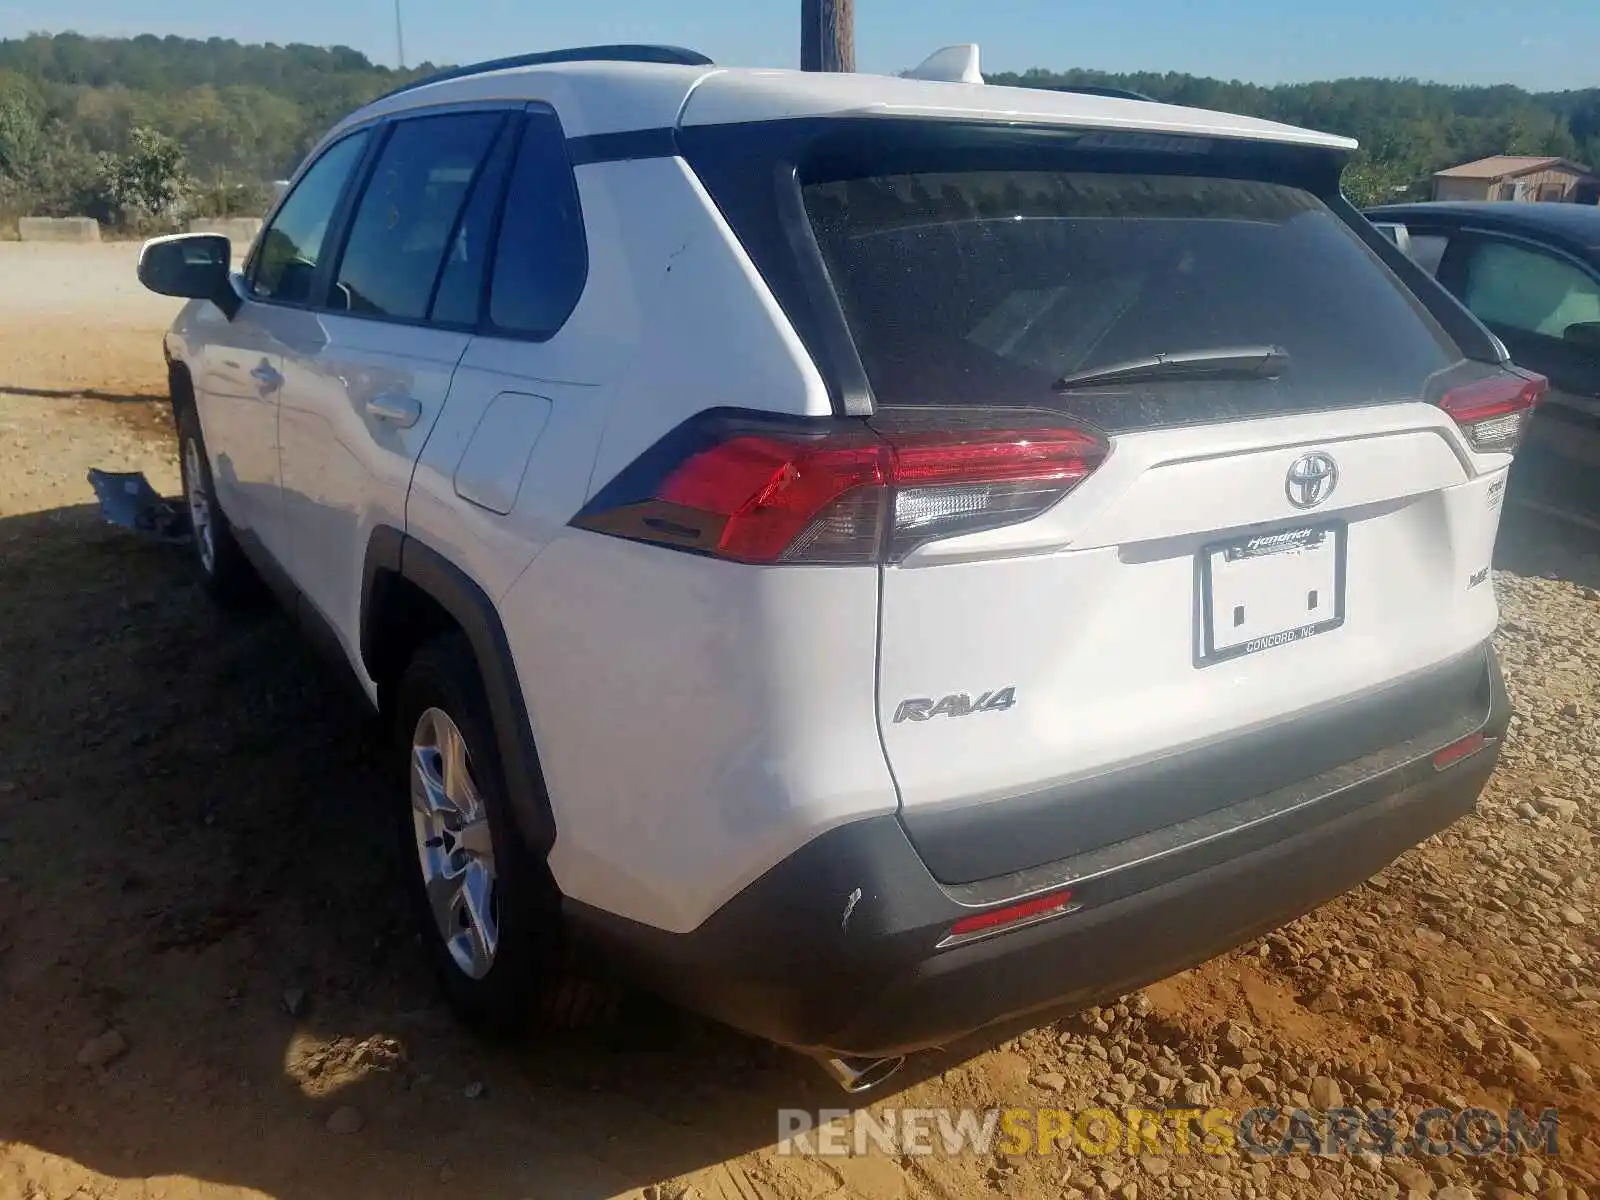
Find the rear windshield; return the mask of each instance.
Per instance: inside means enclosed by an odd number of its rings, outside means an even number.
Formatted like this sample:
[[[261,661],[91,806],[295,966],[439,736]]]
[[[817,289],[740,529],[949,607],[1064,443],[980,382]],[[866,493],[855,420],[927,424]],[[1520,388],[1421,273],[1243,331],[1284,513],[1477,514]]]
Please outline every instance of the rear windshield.
[[[1044,405],[1067,409],[1110,429],[1421,398],[1430,378],[1461,358],[1447,336],[1339,217],[1309,193],[1289,186],[1240,179],[1034,170],[984,170],[884,175],[804,185],[805,206],[879,405]],[[1159,354],[1271,345],[1288,353],[1288,365],[1273,379],[1125,382],[1058,394],[1053,385],[1065,375]]]

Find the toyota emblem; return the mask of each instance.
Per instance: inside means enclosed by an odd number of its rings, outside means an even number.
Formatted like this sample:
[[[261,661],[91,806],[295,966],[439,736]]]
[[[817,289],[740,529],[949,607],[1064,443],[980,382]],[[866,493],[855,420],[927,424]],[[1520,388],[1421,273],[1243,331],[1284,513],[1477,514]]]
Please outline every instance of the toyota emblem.
[[[1338,468],[1334,459],[1327,453],[1318,451],[1302,455],[1290,466],[1286,479],[1286,495],[1291,504],[1300,509],[1309,509],[1321,504],[1331,496],[1338,482]]]

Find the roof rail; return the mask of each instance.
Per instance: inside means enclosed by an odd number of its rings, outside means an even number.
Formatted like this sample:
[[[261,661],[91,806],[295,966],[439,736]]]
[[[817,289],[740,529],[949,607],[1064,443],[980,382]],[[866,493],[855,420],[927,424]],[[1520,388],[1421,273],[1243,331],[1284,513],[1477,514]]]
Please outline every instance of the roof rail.
[[[547,64],[592,61],[630,62],[690,66],[709,66],[714,64],[710,58],[696,51],[673,46],[619,44],[574,48],[518,55],[450,68],[410,82],[388,92],[376,99],[383,100],[424,86],[496,71]]]
[[[1051,85],[1046,89],[1053,91],[1149,102],[1154,102],[1153,97],[1127,89],[1103,85],[1084,84],[1082,85]]]

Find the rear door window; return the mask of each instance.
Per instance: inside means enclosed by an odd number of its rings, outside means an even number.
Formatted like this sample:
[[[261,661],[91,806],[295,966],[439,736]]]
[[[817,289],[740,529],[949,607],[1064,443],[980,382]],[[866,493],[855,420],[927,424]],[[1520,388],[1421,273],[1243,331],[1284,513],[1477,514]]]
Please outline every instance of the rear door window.
[[[1111,429],[1413,399],[1461,355],[1442,330],[1339,217],[1308,192],[1284,185],[1229,178],[1014,169],[887,175],[807,184],[804,203],[879,405],[1054,405]],[[1120,383],[1058,395],[1054,383],[1067,375],[1152,356],[1246,346],[1274,346],[1286,353],[1288,365],[1273,379]]]
[[[430,317],[434,323],[466,327],[475,326],[478,322],[487,279],[493,227],[503,193],[506,173],[516,146],[514,131],[503,131],[481,172],[449,247],[436,290]]]
[[[354,215],[329,306],[352,314],[419,321],[426,315],[447,254],[459,232],[459,219],[506,114],[501,112],[475,112],[407,119],[398,123],[380,153]]]

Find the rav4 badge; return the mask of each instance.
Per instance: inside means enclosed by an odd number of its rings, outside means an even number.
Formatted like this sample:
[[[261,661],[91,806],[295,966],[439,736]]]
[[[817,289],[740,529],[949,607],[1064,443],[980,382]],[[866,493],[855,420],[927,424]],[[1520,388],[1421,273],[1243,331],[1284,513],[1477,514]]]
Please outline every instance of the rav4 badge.
[[[1004,712],[1016,704],[1014,685],[999,690],[984,692],[974,699],[965,693],[950,694],[936,700],[929,698],[914,698],[903,700],[897,707],[893,721],[897,725],[907,720],[922,722],[938,717],[963,717],[985,712]]]

